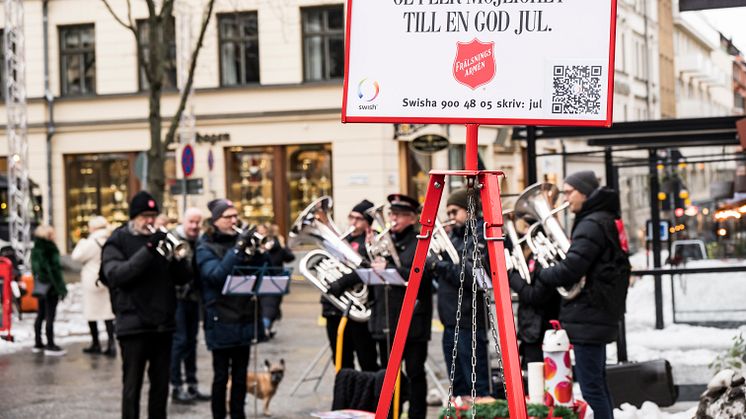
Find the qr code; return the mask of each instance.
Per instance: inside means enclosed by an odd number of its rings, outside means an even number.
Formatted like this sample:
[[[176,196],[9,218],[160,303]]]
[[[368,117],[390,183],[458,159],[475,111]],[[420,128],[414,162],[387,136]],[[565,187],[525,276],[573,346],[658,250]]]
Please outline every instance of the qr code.
[[[601,84],[602,66],[576,65],[565,66],[556,64],[553,68],[552,114],[599,114],[601,110]]]

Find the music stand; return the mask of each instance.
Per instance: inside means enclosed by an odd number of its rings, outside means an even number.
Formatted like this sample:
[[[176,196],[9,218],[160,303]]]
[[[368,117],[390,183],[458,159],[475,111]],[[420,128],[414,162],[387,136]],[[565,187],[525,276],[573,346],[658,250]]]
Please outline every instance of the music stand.
[[[289,292],[292,270],[284,267],[256,266],[235,266],[227,278],[222,291],[223,295],[251,295],[254,302],[254,338],[252,342],[253,348],[253,369],[255,376],[258,372],[258,363],[259,299],[263,295],[283,295]],[[258,417],[258,398],[254,393],[254,417]]]

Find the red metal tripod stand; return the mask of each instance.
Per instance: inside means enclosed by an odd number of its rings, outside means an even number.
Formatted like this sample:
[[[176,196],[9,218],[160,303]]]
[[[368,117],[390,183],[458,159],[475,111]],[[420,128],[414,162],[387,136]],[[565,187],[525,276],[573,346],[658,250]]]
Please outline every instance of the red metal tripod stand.
[[[472,186],[480,191],[485,224],[484,233],[490,260],[490,274],[494,290],[498,330],[503,364],[507,399],[511,418],[516,419],[526,419],[527,415],[511,300],[504,255],[503,223],[499,184],[499,176],[504,174],[499,171],[477,171],[477,138],[478,124],[467,124],[466,171],[431,171],[424,205],[420,220],[421,228],[402,308],[394,339],[376,412],[376,419],[386,419],[390,408],[393,391],[409,329],[416,299],[422,277],[438,209],[441,199],[446,176],[466,176]]]

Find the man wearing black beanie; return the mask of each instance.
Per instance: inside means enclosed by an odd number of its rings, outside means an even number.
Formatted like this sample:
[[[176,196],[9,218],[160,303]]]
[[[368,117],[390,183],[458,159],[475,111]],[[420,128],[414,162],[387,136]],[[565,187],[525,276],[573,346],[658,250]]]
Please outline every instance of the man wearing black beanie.
[[[617,339],[618,323],[624,312],[627,288],[629,284],[630,264],[621,246],[620,233],[617,226],[621,222],[619,196],[617,192],[605,187],[599,187],[595,172],[582,170],[567,177],[563,188],[565,200],[575,215],[571,236],[571,244],[564,259],[540,271],[536,277],[543,286],[562,287],[566,290],[579,289],[577,296],[563,299],[560,306],[559,320],[567,332],[575,354],[575,374],[584,398],[592,408],[597,419],[613,419],[613,404],[606,380],[606,345]]]
[[[377,349],[366,322],[348,321],[344,333],[342,360],[342,368],[355,368],[354,359],[356,355],[362,370],[374,372],[379,370]],[[354,206],[348,216],[349,229],[344,239],[367,263],[368,257],[366,246],[366,240],[371,231],[371,226],[373,218],[369,210],[373,209],[374,204],[366,199]],[[341,310],[332,304],[323,294],[321,298],[322,310],[322,315],[326,320],[327,335],[332,352],[332,361],[334,362],[336,354],[337,330],[343,314]],[[362,283],[358,275],[353,271],[330,284],[329,293],[337,297]]]
[[[186,261],[166,258],[159,250],[159,245],[166,237],[166,233],[153,230],[153,224],[159,212],[159,208],[153,197],[145,191],[140,191],[132,199],[129,206],[130,221],[114,231],[103,247],[100,281],[109,287],[115,319],[116,334],[121,348],[123,381],[122,402],[122,419],[139,419],[140,396],[146,364],[150,383],[148,403],[148,418],[166,418],[172,337],[175,326],[175,313],[176,301],[175,286],[184,282],[188,277],[188,267]]]

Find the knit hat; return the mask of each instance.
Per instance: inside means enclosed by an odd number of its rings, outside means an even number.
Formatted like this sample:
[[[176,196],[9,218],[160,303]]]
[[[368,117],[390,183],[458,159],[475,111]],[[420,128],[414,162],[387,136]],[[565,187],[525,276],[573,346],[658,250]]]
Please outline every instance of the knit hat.
[[[211,221],[213,223],[219,219],[227,209],[231,208],[235,208],[233,203],[229,200],[225,199],[216,199],[211,201],[207,205],[208,209],[211,214]]]
[[[455,205],[460,207],[464,209],[468,209],[468,190],[464,188],[456,190],[450,194],[447,200],[447,205]]]
[[[365,199],[359,203],[352,208],[351,212],[356,212],[362,215],[369,224],[372,224],[374,218],[369,214],[366,211],[374,206],[374,204],[366,199]]]
[[[130,219],[133,219],[139,215],[145,212],[151,212],[156,214],[160,212],[159,208],[154,198],[146,191],[140,191],[133,197],[129,205],[129,215]]]
[[[598,179],[593,171],[581,171],[572,174],[565,178],[565,182],[584,195],[589,196],[599,187]]]

